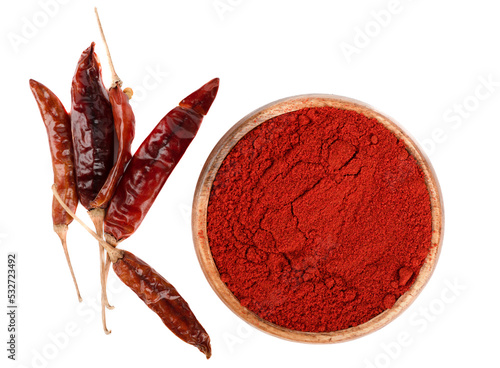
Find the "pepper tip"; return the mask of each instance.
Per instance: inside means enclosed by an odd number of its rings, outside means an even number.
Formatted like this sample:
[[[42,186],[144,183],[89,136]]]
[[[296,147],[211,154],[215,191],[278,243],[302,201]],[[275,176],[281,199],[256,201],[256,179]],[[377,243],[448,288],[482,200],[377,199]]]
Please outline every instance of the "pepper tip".
[[[210,346],[208,346],[208,348],[204,346],[205,347],[199,349],[205,354],[207,361],[212,355],[212,354]]]
[[[194,92],[182,100],[178,105],[182,107],[191,109],[203,115],[206,115],[212,104],[217,94],[219,86],[219,78],[214,78]]]
[[[212,352],[211,348],[210,339],[207,333],[205,331],[202,335],[204,340],[195,345],[201,352],[205,354],[206,358],[207,359],[208,359],[212,356]]]

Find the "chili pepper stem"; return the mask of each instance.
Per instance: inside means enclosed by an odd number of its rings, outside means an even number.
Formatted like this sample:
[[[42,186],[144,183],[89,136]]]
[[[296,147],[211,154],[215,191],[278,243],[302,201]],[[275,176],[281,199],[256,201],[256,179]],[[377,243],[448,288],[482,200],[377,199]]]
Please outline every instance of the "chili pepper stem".
[[[96,208],[88,211],[89,216],[94,224],[96,231],[97,235],[101,238],[103,238],[103,225],[105,213],[105,210],[100,208]],[[107,256],[105,253],[104,247],[99,243],[100,265],[101,281],[103,289],[104,295],[104,303],[108,309],[114,309],[114,307],[110,305],[107,297],[106,286],[105,279],[106,281],[105,272],[105,264]]]
[[[57,191],[55,183],[52,187],[52,191],[54,195],[57,200],[70,216],[74,219],[102,245],[108,253],[112,263],[116,263],[119,259],[123,258],[123,251],[115,248],[109,244],[101,238],[80,219],[62,200],[60,196]]]
[[[104,284],[107,285],[107,281],[110,269],[111,264],[111,260],[110,259],[109,254],[106,254],[106,257],[104,269]],[[118,242],[116,240],[113,236],[109,236],[109,234],[105,234],[105,240],[114,247],[116,247]]]
[[[107,282],[111,261],[108,253],[106,251],[105,255],[104,264],[103,274],[104,272],[104,278],[105,298],[105,305],[107,309],[112,310],[116,307],[110,304],[107,295]]]
[[[111,70],[112,76],[112,83],[110,88],[113,88],[117,86],[122,86],[122,82],[121,80],[116,73],[111,57],[111,55],[109,49],[103,30],[102,25],[100,21],[99,15],[96,6],[94,9],[98,24],[98,25],[100,32],[106,51],[108,59],[108,62]]]
[[[104,275],[105,279],[104,281],[105,285],[107,285],[107,281],[111,264],[111,261],[108,254],[106,252],[106,257],[104,271]],[[109,306],[108,309],[114,309],[114,306]]]
[[[118,244],[118,242],[115,237],[110,234],[104,233],[104,238],[108,244],[109,244],[116,248]],[[109,255],[107,255],[106,260],[104,272],[105,280],[105,284],[107,284],[107,279],[108,277],[111,264],[111,259],[110,261]]]
[[[107,328],[106,317],[105,308],[112,309],[114,308],[109,304],[107,297],[106,285],[105,278],[105,262],[106,256],[105,251],[103,246],[99,242],[99,258],[100,270],[101,292],[101,311],[102,323],[104,331],[107,335],[112,332]],[[103,238],[103,225],[105,213],[105,210],[100,208],[96,208],[88,211],[89,216],[94,224],[96,231],[97,235],[101,238]]]
[[[79,302],[82,302],[82,298],[79,289],[73,269],[68,251],[66,237],[67,237],[68,225],[64,224],[59,224],[61,225],[54,225],[54,230],[58,236],[59,236],[70,271],[75,287],[77,294],[77,295]]]

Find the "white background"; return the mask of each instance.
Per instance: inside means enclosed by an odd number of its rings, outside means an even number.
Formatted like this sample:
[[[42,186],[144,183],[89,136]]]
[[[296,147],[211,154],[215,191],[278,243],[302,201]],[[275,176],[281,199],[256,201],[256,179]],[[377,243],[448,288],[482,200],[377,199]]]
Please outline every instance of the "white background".
[[[4,2],[1,13],[0,140],[2,209],[0,216],[0,366],[7,366],[6,253],[14,250],[18,256],[18,359],[12,367],[166,366],[259,367],[265,366],[382,367],[438,367],[499,366],[498,276],[500,207],[498,150],[500,91],[500,26],[498,1],[417,0],[307,1],[208,0],[186,1],[115,1],[28,0]],[[437,173],[444,196],[446,219],[444,244],[438,266],[425,290],[405,313],[382,330],[352,342],[318,346],[288,342],[265,334],[243,323],[216,297],[200,270],[191,239],[190,208],[197,178],[208,154],[219,139],[237,120],[256,108],[280,98],[305,93],[332,93],[362,100],[394,118],[424,146]],[[178,288],[211,336],[214,357],[208,361],[193,347],[178,340],[145,305],[112,274],[110,281],[110,297],[116,309],[108,313],[109,337],[102,332],[96,301],[99,295],[98,254],[96,242],[75,223],[70,226],[69,246],[84,302],[78,304],[57,235],[53,233],[50,213],[52,172],[45,130],[27,81],[32,77],[50,87],[69,109],[71,79],[80,53],[94,40],[103,65],[106,84],[110,77],[92,6],[98,6],[118,74],[136,93],[134,98],[137,128],[134,150],[164,114],[188,94],[215,76],[222,78],[218,96],[198,134],[136,234],[122,245],[149,263]],[[77,213],[90,224],[81,207]]]

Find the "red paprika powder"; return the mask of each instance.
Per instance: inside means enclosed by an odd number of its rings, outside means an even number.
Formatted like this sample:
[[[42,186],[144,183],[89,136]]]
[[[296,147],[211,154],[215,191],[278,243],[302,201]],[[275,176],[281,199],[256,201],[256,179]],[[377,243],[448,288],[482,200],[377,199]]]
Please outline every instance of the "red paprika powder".
[[[362,324],[392,306],[412,285],[429,251],[432,233],[430,196],[421,169],[402,141],[376,120],[353,111],[327,107],[314,107],[283,114],[266,121],[246,134],[228,153],[214,178],[207,210],[207,235],[212,255],[222,280],[241,304],[262,318],[277,325],[298,331],[323,332],[337,331]]]

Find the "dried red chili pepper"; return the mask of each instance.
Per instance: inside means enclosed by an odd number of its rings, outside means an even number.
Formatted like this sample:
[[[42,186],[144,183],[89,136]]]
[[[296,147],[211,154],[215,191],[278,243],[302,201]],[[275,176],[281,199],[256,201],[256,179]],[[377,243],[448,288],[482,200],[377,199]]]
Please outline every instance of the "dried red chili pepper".
[[[149,210],[161,189],[196,134],[204,116],[208,111],[216,96],[220,80],[216,77],[180,102],[179,106],[170,111],[158,124],[143,142],[132,158],[109,204],[104,221],[104,230],[106,238],[110,243],[114,244],[125,239],[135,232]]]
[[[71,91],[72,103],[71,120],[75,159],[75,167],[78,191],[81,203],[88,210],[92,209],[91,203],[96,197],[106,180],[114,162],[114,127],[112,110],[107,90],[102,81],[101,68],[100,63],[94,51],[94,41],[90,46],[82,53],[73,78]]]
[[[52,91],[42,84],[32,79],[29,81],[31,90],[36,100],[44,123],[47,131],[48,138],[51,155],[54,178],[54,182],[58,187],[63,201],[72,211],[76,210],[78,203],[78,197],[74,172],[73,149],[70,117],[62,103]],[[66,237],[69,224],[74,220],[64,209],[54,197],[52,205],[52,215],[54,230],[60,238],[66,258],[75,286],[79,301],[82,301],[78,286],[71,263],[67,247]]]
[[[117,276],[130,288],[134,291],[141,300],[160,317],[165,325],[177,336],[184,341],[195,346],[206,355],[207,359],[211,356],[210,338],[191,310],[188,304],[171,284],[157,272],[146,263],[129,252],[122,250],[124,256],[119,259],[113,264],[113,268]]]
[[[103,234],[103,227],[104,209],[92,207],[91,202],[95,199],[106,180],[114,162],[114,126],[112,110],[108,92],[102,81],[101,65],[94,51],[94,41],[88,49],[84,50],[78,62],[72,83],[71,93],[72,101],[71,122],[73,138],[77,187],[80,201],[88,211],[98,234],[101,238]],[[101,245],[99,250],[101,279],[104,280],[104,267],[105,259],[104,250]],[[107,301],[106,293],[103,289],[103,302],[108,308],[112,308]],[[109,333],[106,327],[104,314],[103,316],[103,325],[105,332]]]

